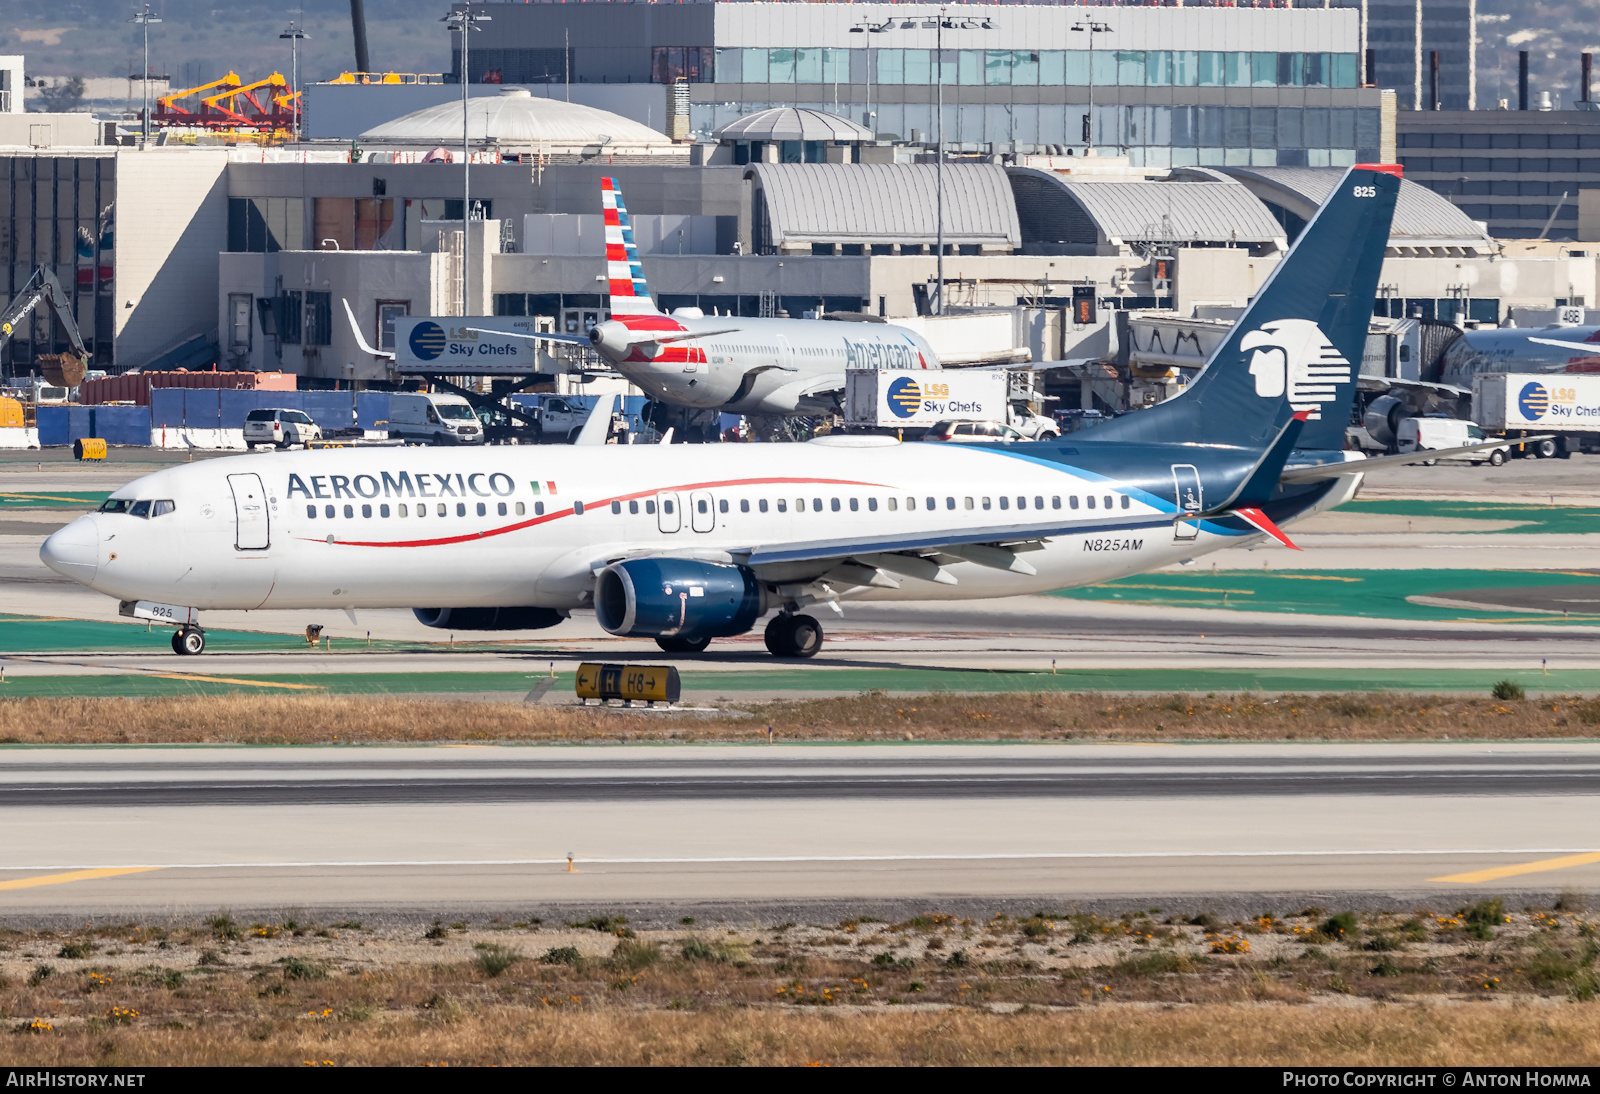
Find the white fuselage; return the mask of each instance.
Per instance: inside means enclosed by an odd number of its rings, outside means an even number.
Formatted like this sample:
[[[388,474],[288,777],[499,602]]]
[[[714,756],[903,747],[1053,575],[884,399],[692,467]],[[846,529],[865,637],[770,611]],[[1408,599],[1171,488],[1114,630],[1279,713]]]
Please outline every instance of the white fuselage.
[[[801,445],[424,448],[311,451],[223,458],[158,471],[118,489],[113,498],[172,502],[171,512],[146,518],[120,512],[86,515],[48,539],[40,555],[52,568],[119,600],[148,600],[206,609],[527,606],[576,609],[591,603],[596,569],[618,559],[648,554],[751,563],[763,581],[792,584],[820,578],[839,561],[760,561],[763,554],[825,555],[833,543],[876,543],[892,551],[892,540],[985,531],[974,539],[1018,542],[1033,575],[948,560],[943,572],[954,585],[900,575],[898,588],[851,588],[840,595],[878,599],[966,599],[1040,592],[1143,572],[1243,540],[1208,523],[1173,523],[1172,506],[1134,486],[983,446],[887,443],[863,447],[848,440]]]
[[[880,323],[726,317],[651,316],[614,319],[600,325],[596,345],[618,370],[654,399],[675,405],[748,414],[790,414],[803,409],[809,400],[843,391],[846,369],[924,370],[941,368],[937,356],[922,336],[904,327]],[[673,326],[662,334],[708,332],[706,336],[667,342],[649,341],[651,331],[639,329],[640,321]]]

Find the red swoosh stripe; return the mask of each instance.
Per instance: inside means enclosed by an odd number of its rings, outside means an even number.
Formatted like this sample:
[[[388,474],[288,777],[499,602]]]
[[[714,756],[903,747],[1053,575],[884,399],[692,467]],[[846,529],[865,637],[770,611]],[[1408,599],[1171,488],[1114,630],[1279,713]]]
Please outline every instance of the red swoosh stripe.
[[[682,492],[739,486],[788,484],[843,485],[889,489],[886,485],[861,481],[788,477],[741,479],[686,484],[607,497],[584,503],[585,509],[607,506],[611,503],[649,498],[665,492]],[[331,545],[377,547],[419,547],[463,543],[506,534],[575,514],[573,508],[567,508],[490,530],[439,538],[403,541],[359,541],[335,539]],[[325,537],[296,537],[305,542],[325,542]]]

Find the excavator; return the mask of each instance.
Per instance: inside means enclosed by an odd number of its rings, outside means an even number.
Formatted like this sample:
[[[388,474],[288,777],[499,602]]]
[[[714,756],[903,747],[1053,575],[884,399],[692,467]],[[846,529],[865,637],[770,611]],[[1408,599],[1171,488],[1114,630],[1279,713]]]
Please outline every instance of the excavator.
[[[71,345],[71,352],[59,354],[41,354],[36,358],[45,378],[51,385],[77,387],[85,378],[90,355],[83,341],[72,313],[70,298],[52,271],[47,267],[41,266],[0,314],[0,352],[10,342],[17,327],[42,303],[47,305],[64,330]]]

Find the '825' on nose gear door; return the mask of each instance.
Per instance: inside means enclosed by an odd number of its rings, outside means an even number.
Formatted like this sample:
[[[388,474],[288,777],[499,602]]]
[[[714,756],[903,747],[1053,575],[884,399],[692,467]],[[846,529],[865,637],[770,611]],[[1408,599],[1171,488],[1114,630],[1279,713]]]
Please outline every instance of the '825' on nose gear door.
[[[228,475],[228,480],[233,496],[236,519],[236,550],[264,550],[270,547],[270,524],[265,493],[259,475],[253,473]]]

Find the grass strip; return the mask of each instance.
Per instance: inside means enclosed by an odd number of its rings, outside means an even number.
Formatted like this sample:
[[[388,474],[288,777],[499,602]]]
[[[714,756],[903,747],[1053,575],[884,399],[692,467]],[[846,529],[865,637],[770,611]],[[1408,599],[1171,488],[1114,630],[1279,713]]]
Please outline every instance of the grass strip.
[[[61,931],[5,931],[0,994],[10,1065],[416,1065],[427,1064],[908,1065],[1077,1064],[1427,1066],[1589,1064],[1600,1036],[1600,1008],[1582,1004],[1596,995],[1596,925],[1574,893],[1553,905],[1509,909],[1501,898],[1388,913],[1266,907],[1248,920],[1146,907],[1106,917],[1057,909],[966,917],[933,910],[893,923],[862,916],[827,922],[709,929],[685,917],[675,929],[634,929],[612,908],[550,924],[528,916],[378,929],[317,912],[246,923],[223,911],[199,921],[121,922]],[[1511,1005],[1452,1006],[1477,999]]]
[[[1126,578],[1096,586],[1063,590],[1051,594],[1069,599],[1224,610],[1427,621],[1470,621],[1488,624],[1526,624],[1600,627],[1600,614],[1578,611],[1566,615],[1537,612],[1485,611],[1412,603],[1412,596],[1470,599],[1473,589],[1505,590],[1568,587],[1590,591],[1600,599],[1600,576],[1578,572],[1503,570],[1279,570],[1267,571],[1197,569],[1184,571],[1163,571]]]
[[[647,712],[589,707],[456,702],[429,698],[268,693],[160,698],[0,699],[0,743],[19,745],[70,744],[318,744],[488,742],[764,741],[770,729],[778,739],[813,741],[1079,740],[1083,741],[1559,739],[1600,737],[1600,700],[1571,696],[1526,700],[1397,693],[1109,695],[1089,692],[1043,692],[972,695],[941,693],[902,698],[871,691],[853,696],[774,702],[725,700],[716,712]]]

